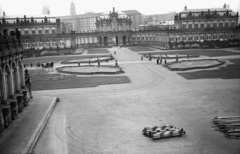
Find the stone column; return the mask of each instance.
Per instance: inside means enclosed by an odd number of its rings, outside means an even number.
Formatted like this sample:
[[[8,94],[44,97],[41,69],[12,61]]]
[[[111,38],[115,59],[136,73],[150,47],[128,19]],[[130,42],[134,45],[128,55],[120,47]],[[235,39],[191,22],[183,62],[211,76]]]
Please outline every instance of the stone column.
[[[6,101],[7,99],[7,90],[6,92],[7,88],[6,90],[7,85],[5,84],[7,84],[6,81],[6,74],[5,76],[6,72],[4,71],[3,70],[2,75],[0,79],[1,79],[0,83],[1,82],[2,87],[1,86],[0,88],[2,88],[2,92],[3,101]]]

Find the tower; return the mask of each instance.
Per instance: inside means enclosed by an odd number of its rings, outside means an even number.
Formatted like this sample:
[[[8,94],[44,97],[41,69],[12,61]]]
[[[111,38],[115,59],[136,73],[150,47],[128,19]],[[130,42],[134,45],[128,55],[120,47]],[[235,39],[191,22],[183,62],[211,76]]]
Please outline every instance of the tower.
[[[74,2],[71,2],[70,11],[70,16],[72,16],[76,15],[75,5]]]
[[[45,1],[43,5],[42,14],[45,15],[50,15],[50,12],[49,7],[46,1]]]

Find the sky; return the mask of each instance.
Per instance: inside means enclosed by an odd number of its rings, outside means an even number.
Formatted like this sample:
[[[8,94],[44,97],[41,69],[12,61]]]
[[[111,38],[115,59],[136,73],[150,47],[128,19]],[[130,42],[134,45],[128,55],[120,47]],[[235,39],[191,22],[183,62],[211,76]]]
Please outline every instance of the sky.
[[[86,12],[97,12],[95,13],[110,11],[114,6],[116,11],[129,10],[136,10],[145,15],[155,14],[159,14],[168,13],[173,11],[180,12],[184,10],[184,6],[186,5],[188,9],[213,8],[221,8],[225,3],[230,6],[233,11],[240,13],[240,0],[197,0],[0,0],[0,10],[5,11],[6,15],[20,16],[27,15],[41,15],[42,13],[43,4],[46,3],[49,7],[51,16],[61,16],[70,15],[70,6],[71,2],[75,2],[76,14],[83,14]]]

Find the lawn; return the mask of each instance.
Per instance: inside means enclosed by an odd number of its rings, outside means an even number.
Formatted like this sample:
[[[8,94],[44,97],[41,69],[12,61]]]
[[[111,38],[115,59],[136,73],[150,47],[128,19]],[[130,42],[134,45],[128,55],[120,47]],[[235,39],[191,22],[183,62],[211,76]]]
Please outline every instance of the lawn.
[[[102,76],[82,77],[78,77],[75,75],[67,75],[53,74],[49,74],[44,70],[29,70],[32,82],[32,89],[33,91],[46,90],[62,89],[81,88],[92,87],[96,87],[100,85],[119,84],[126,84],[131,82],[129,78],[126,76]]]
[[[203,79],[216,78],[229,79],[233,79],[240,78],[240,60],[238,59],[233,59],[229,61],[235,64],[230,64],[225,67],[219,67],[219,69],[215,70],[208,70],[189,72],[182,72],[176,74],[178,74],[186,79],[192,80],[193,79]]]
[[[171,51],[165,50],[163,51],[151,53],[153,55],[165,54],[166,52],[167,51],[168,54],[186,54],[199,55],[212,57],[233,55],[240,55],[240,53],[233,52],[219,49],[220,50],[216,50],[202,49],[190,49],[192,50],[187,49],[186,51],[182,50],[177,50]]]
[[[107,49],[97,48],[91,48],[86,50],[89,51],[86,53],[91,54],[99,54],[106,53],[110,53]]]
[[[43,57],[29,58],[25,58],[23,61],[24,64],[38,63],[49,62],[59,62],[67,60],[75,60],[84,59],[92,57],[94,58],[95,57],[105,57],[111,55],[109,54],[103,54],[101,55],[74,55],[68,56],[70,55],[66,56],[51,56]]]
[[[155,51],[155,50],[148,47],[140,46],[136,46],[134,47],[129,47],[128,49],[135,52],[146,51]]]

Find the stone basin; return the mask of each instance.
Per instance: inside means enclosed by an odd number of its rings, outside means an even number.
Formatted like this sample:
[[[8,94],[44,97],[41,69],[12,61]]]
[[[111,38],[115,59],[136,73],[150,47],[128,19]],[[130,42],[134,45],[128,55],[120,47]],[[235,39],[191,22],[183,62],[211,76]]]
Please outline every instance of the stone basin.
[[[104,61],[108,61],[113,60],[113,57],[94,57],[92,58],[84,58],[80,59],[70,60],[62,62],[60,63],[64,64],[68,64],[81,63],[89,63],[90,60],[90,63],[96,63],[99,59],[100,62]]]
[[[216,59],[202,59],[200,60],[185,60],[177,62],[167,63],[165,66],[169,69],[173,71],[182,71],[194,69],[200,69],[216,67],[221,65],[225,63],[226,62]]]
[[[124,72],[121,67],[117,66],[108,66],[106,65],[102,66],[90,65],[86,65],[84,66],[66,66],[58,68],[57,69],[58,72],[63,73],[72,74],[81,75],[85,75],[102,74],[117,74],[124,73]]]

